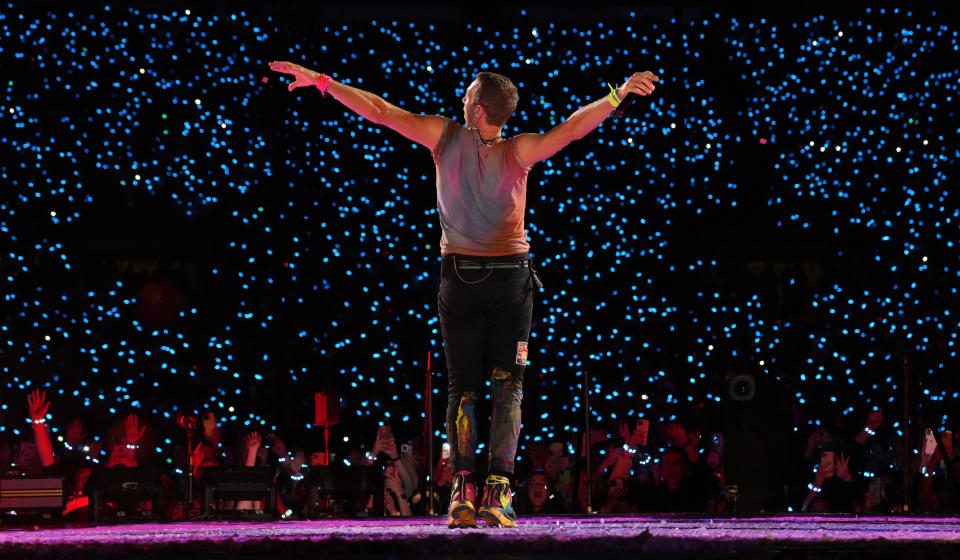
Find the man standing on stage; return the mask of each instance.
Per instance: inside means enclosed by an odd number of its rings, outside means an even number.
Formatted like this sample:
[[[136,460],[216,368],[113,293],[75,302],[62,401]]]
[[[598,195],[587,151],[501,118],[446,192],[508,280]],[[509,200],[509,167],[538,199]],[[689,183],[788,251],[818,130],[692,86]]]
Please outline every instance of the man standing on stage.
[[[516,515],[512,507],[511,485],[521,420],[522,378],[527,359],[534,290],[540,283],[530,262],[524,222],[527,176],[530,168],[596,128],[628,94],[650,95],[659,79],[650,72],[635,73],[615,91],[575,111],[568,119],[543,134],[519,134],[505,140],[501,135],[502,128],[517,107],[518,95],[515,85],[503,75],[481,71],[462,97],[465,126],[444,117],[415,114],[392,105],[376,95],[338,82],[328,76],[289,62],[271,62],[270,68],[296,78],[288,87],[315,86],[367,120],[388,127],[431,150],[435,161],[442,258],[438,306],[448,372],[448,403],[446,425],[454,477],[448,520],[448,527],[476,527],[476,517],[493,526],[516,527]],[[474,481],[476,446],[475,404],[486,376],[490,377],[492,398],[488,475],[478,509],[475,504],[476,494]]]

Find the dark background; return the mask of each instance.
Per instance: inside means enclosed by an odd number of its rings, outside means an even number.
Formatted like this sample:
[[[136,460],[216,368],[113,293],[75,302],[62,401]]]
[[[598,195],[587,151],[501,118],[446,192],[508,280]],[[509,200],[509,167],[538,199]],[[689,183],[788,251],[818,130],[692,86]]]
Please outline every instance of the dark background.
[[[435,411],[445,404],[442,351],[435,311],[439,237],[430,155],[388,130],[376,129],[313,89],[287,93],[284,77],[268,72],[270,60],[297,61],[379,94],[411,110],[462,118],[460,95],[478,70],[506,73],[521,87],[521,105],[504,133],[545,130],[635,71],[650,69],[662,78],[656,94],[530,172],[527,227],[544,287],[536,308],[524,403],[524,444],[541,438],[574,441],[582,423],[582,373],[591,374],[594,422],[609,427],[641,416],[711,430],[720,425],[728,376],[744,371],[772,377],[790,397],[799,434],[836,417],[862,418],[873,405],[885,409],[889,437],[900,435],[905,357],[915,377],[911,414],[928,425],[952,426],[956,384],[958,199],[953,191],[957,152],[956,10],[884,10],[855,3],[603,3],[563,8],[547,3],[473,5],[364,3],[347,6],[303,2],[135,3],[70,7],[43,1],[4,4],[0,133],[0,287],[0,384],[4,431],[22,431],[27,391],[45,388],[57,423],[79,414],[95,428],[132,409],[161,425],[177,410],[211,408],[235,431],[262,426],[315,446],[321,431],[310,427],[314,391],[338,390],[345,406],[342,434],[366,441],[384,419],[410,439],[420,430],[426,357],[431,352]]]

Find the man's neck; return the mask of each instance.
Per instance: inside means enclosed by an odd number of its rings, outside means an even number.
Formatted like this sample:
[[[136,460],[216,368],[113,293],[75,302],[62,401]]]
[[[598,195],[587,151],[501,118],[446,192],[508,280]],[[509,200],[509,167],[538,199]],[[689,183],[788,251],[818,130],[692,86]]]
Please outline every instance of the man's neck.
[[[479,133],[483,141],[488,142],[501,136],[502,127],[498,127],[488,126],[480,125],[482,126],[476,126],[474,127]]]

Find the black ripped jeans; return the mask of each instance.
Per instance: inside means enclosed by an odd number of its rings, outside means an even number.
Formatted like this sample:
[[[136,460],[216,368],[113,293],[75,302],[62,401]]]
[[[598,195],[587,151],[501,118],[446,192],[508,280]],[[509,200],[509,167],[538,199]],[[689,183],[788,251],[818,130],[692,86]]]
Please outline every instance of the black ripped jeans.
[[[489,446],[489,473],[512,476],[520,430],[523,373],[527,362],[528,342],[532,315],[534,286],[540,284],[532,265],[521,268],[466,269],[458,268],[457,264],[469,260],[474,265],[492,262],[502,263],[528,259],[526,255],[495,257],[478,257],[447,254],[442,259],[438,306],[448,373],[448,400],[446,420],[446,432],[451,451],[452,472],[465,471],[474,472],[477,440],[476,417],[476,402],[487,378],[491,381],[492,405]]]

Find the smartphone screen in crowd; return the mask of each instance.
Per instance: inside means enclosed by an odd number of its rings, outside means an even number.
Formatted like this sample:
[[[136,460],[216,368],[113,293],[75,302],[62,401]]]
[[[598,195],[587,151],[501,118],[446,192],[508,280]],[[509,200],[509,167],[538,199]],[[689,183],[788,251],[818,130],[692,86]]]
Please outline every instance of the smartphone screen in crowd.
[[[442,444],[442,449],[441,456],[444,461],[449,460],[450,458],[450,444],[446,442]]]
[[[932,430],[928,428],[926,431],[924,443],[924,454],[928,455],[932,455],[936,451],[937,445],[935,437]]]

